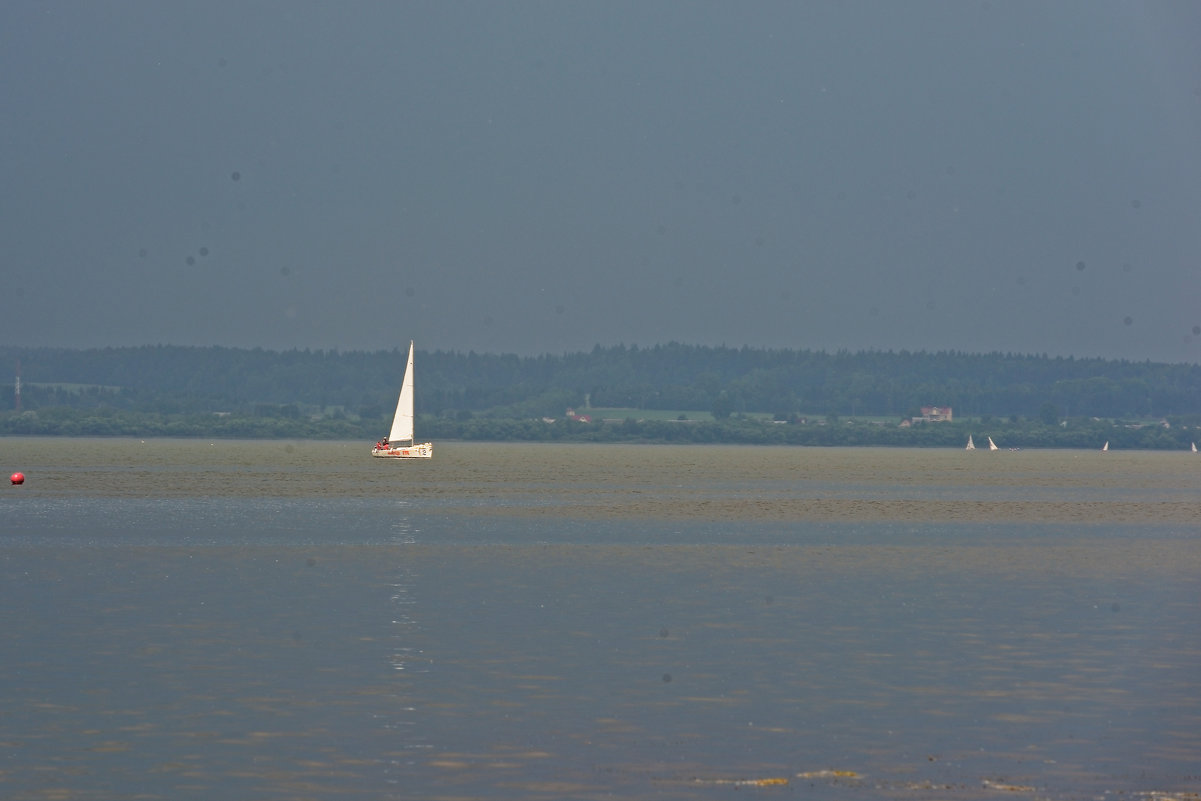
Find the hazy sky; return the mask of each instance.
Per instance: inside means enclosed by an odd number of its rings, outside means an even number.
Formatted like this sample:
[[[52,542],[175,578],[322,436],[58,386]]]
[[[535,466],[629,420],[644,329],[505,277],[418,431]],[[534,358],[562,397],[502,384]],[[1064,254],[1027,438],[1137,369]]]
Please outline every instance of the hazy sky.
[[[1192,1],[698,2],[321,2],[240,0],[69,2],[8,0],[0,6],[0,342],[11,345],[86,346],[160,344],[385,350],[416,338],[419,348],[530,354],[669,342],[823,349],[954,349],[1201,362],[1201,4]]]

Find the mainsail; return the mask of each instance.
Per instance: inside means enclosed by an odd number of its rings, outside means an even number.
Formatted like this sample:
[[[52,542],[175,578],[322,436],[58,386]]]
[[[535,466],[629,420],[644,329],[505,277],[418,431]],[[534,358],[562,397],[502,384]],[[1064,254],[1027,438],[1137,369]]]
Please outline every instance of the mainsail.
[[[407,364],[389,437],[391,443],[411,442],[414,438],[414,345],[411,340]]]

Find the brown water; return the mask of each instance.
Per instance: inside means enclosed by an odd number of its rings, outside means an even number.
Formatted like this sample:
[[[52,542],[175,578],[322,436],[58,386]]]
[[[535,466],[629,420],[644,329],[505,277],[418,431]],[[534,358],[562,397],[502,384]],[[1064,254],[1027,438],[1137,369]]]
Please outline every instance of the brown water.
[[[1187,453],[631,446],[439,444],[430,464],[374,460],[363,443],[0,439],[0,469],[24,471],[27,483],[0,494],[0,797],[15,799],[216,798],[718,798],[799,793],[822,798],[1197,797],[1201,780],[1201,459]]]

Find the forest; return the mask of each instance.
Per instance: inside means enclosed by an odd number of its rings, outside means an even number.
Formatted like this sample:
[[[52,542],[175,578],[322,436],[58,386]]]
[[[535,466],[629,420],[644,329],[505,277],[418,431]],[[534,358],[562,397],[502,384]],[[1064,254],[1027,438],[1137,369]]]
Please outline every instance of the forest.
[[[417,406],[421,435],[468,439],[583,439],[661,441],[751,441],[826,444],[936,444],[983,430],[979,424],[1008,427],[1021,440],[1077,440],[1097,425],[1117,427],[1142,442],[1155,427],[1167,432],[1146,447],[1179,447],[1201,420],[1201,366],[995,353],[879,351],[846,352],[669,345],[596,347],[590,352],[532,356],[418,350],[416,358]],[[0,435],[31,434],[378,438],[390,418],[406,356],[401,350],[358,352],[159,346],[91,349],[0,348]],[[955,422],[898,426],[925,406],[952,406]],[[620,418],[588,425],[564,419],[566,410],[622,409]],[[15,382],[20,361],[20,409]]]

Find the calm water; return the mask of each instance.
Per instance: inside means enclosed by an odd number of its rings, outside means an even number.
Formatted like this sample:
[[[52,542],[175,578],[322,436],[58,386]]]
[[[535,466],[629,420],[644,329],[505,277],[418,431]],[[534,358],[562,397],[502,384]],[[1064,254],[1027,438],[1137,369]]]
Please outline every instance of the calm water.
[[[439,444],[432,464],[371,460],[367,443],[0,439],[0,470],[25,472],[26,485],[0,489],[0,797],[8,799],[653,799],[802,795],[815,798],[1198,797],[1201,778],[1201,459],[1189,453],[525,445]]]

